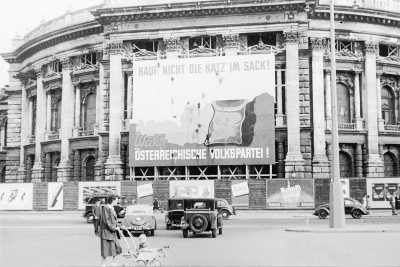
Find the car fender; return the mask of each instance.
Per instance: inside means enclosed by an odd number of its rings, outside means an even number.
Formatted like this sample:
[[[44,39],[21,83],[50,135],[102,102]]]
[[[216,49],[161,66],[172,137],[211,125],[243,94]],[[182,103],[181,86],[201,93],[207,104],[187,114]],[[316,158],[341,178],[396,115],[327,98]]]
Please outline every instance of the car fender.
[[[86,211],[83,216],[84,217],[86,218],[87,217],[91,214],[92,214],[92,211]]]
[[[330,214],[330,213],[329,209],[328,209],[324,207],[320,208],[316,213],[316,216],[320,210],[325,210],[328,214],[329,216]]]

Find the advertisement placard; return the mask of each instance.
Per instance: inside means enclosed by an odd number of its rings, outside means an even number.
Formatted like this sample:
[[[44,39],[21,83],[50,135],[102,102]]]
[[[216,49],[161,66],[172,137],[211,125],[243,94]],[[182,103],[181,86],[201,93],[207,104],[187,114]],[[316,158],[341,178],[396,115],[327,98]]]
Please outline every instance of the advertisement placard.
[[[170,184],[170,197],[183,197],[204,198],[214,198],[214,181],[210,180],[204,181],[199,181],[195,180],[197,181],[170,181],[169,186]]]
[[[232,189],[232,193],[233,197],[236,197],[244,195],[249,194],[249,190],[247,180],[246,182],[242,182],[234,184],[231,185]]]
[[[53,183],[48,183],[48,210],[63,210],[63,183],[61,182],[51,182]]]
[[[0,184],[0,210],[33,210],[33,183],[7,183],[5,184]]]
[[[400,193],[400,178],[368,178],[366,182],[367,182],[367,194],[370,195],[370,208],[390,208],[389,200],[395,192]]]
[[[314,195],[314,179],[273,179],[271,180],[266,180],[267,186],[266,200],[267,208],[276,208],[280,209],[284,208],[291,209],[315,208]]]
[[[137,196],[140,198],[147,196],[153,195],[153,190],[152,183],[145,183],[147,184],[138,185],[137,188]]]
[[[274,54],[258,55],[173,59],[154,61],[138,61],[133,65],[134,93],[135,97],[132,104],[134,116],[129,126],[130,150],[130,167],[208,165],[263,164],[275,164],[274,100],[275,90]]]
[[[119,181],[108,181],[106,182],[80,182],[79,184],[78,205],[78,209],[84,209],[87,198],[98,195],[108,195],[112,194],[117,195],[119,196],[121,191],[121,185]]]
[[[340,179],[341,183],[342,183],[343,197],[350,197],[350,192],[349,179]]]

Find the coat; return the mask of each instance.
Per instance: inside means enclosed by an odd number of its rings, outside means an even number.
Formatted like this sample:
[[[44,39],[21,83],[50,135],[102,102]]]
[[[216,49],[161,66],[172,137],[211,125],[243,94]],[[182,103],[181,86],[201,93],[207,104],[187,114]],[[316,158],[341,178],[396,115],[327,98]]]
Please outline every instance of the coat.
[[[95,220],[96,219],[100,219],[101,215],[101,206],[96,204],[95,203],[92,207],[92,212]]]
[[[103,239],[108,240],[117,241],[118,238],[116,229],[118,225],[117,221],[117,217],[115,212],[113,208],[111,208],[107,205],[105,205],[103,209],[103,210],[100,222],[100,238]]]

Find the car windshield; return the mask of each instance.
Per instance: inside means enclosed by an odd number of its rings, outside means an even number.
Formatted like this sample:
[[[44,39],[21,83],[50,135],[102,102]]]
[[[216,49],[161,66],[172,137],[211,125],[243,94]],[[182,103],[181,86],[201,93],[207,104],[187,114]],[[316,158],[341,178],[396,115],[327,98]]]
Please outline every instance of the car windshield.
[[[210,209],[213,204],[213,202],[205,201],[192,201],[194,202],[189,202],[188,201],[187,206],[188,204],[187,209]]]
[[[171,200],[169,203],[169,210],[183,210],[183,200],[175,201],[177,200]]]
[[[126,209],[125,216],[128,215],[147,215],[152,216],[153,214],[153,210],[152,206],[148,205],[129,205],[131,206],[127,206]]]

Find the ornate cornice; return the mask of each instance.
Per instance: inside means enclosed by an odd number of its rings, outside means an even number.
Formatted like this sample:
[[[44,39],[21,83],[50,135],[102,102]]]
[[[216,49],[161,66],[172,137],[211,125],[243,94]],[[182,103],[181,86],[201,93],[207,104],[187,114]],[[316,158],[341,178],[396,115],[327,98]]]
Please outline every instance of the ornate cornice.
[[[180,50],[181,46],[181,42],[179,37],[171,37],[169,38],[164,38],[163,42],[165,46],[165,50],[168,51],[176,51]]]
[[[298,44],[300,40],[301,34],[301,32],[297,31],[286,31],[288,32],[284,32],[284,40],[286,44]]]
[[[38,86],[37,85],[37,81],[35,80],[29,79],[28,77],[27,83],[26,81],[25,88],[28,89],[34,87]]]
[[[325,38],[310,38],[311,47],[313,51],[325,51],[328,46],[328,40]]]
[[[376,42],[370,41],[366,41],[364,45],[364,50],[366,55],[370,54],[375,55],[379,55],[379,44]]]
[[[239,47],[240,43],[239,34],[225,34],[223,35],[222,36],[223,46],[226,47]]]
[[[345,85],[349,88],[354,88],[354,79],[352,75],[346,72],[339,72],[338,74],[337,72],[336,81],[337,83],[341,83]]]

